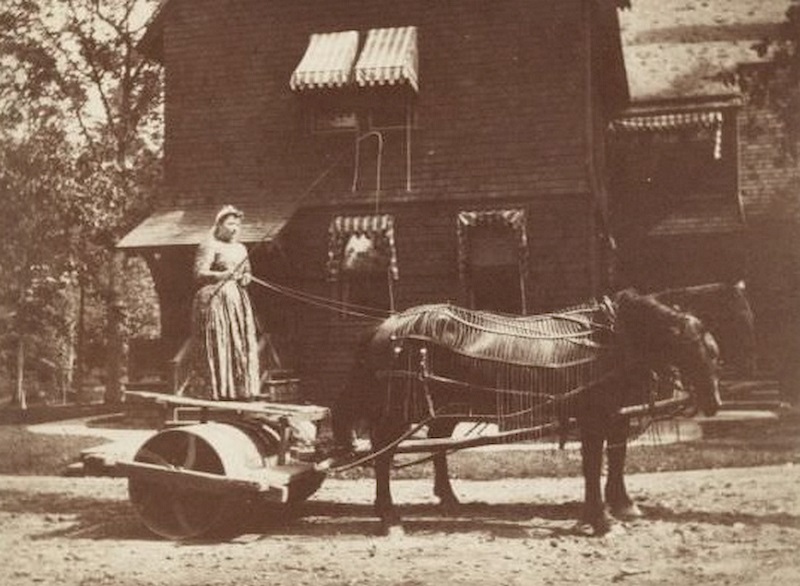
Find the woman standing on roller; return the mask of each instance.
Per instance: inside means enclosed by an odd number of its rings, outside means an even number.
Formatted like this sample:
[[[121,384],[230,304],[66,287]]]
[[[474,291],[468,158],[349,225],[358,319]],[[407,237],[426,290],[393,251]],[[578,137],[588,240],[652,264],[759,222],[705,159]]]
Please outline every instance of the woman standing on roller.
[[[210,237],[198,246],[194,264],[194,279],[199,288],[195,295],[192,312],[193,373],[189,391],[192,396],[222,400],[248,399],[258,393],[259,381],[259,369],[255,320],[249,297],[245,289],[251,279],[251,268],[246,247],[238,241],[243,212],[228,204],[217,213]]]

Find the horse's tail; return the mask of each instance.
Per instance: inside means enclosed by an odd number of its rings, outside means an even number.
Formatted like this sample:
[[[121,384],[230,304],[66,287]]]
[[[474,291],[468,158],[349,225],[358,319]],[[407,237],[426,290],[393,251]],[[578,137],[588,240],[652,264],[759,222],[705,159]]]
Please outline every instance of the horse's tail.
[[[338,447],[349,451],[353,449],[356,430],[360,423],[371,420],[371,413],[376,407],[380,399],[380,394],[376,392],[377,379],[369,360],[371,343],[375,332],[371,331],[358,343],[356,356],[345,385],[332,408],[332,428],[335,441]]]

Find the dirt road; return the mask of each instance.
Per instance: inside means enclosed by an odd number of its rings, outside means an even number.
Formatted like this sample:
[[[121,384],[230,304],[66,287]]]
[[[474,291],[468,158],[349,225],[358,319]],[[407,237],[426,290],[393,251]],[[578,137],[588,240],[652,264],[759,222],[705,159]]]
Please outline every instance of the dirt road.
[[[371,481],[329,480],[304,508],[302,517],[275,527],[261,521],[251,532],[226,543],[177,543],[155,540],[143,529],[127,501],[125,480],[106,479],[37,477],[0,477],[0,583],[8,586],[40,584],[140,586],[145,585],[368,585],[479,584],[484,585],[579,584],[800,584],[800,466],[787,466],[631,475],[630,490],[647,514],[647,519],[619,527],[612,535],[597,539],[572,534],[581,494],[580,479],[538,479],[456,483],[465,506],[457,515],[444,516],[433,503],[427,481],[397,481],[395,494],[406,520],[406,536],[385,538],[374,537],[377,524],[371,514]]]

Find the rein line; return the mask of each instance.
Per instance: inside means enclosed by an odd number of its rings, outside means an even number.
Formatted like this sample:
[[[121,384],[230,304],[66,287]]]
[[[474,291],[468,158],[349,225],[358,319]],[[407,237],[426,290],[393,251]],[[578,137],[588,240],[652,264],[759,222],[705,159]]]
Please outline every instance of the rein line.
[[[320,296],[305,292],[282,285],[280,285],[252,276],[251,278],[253,282],[269,290],[294,300],[321,308],[346,314],[350,316],[369,319],[376,321],[382,321],[391,315],[391,312],[375,308],[336,300],[328,297]]]

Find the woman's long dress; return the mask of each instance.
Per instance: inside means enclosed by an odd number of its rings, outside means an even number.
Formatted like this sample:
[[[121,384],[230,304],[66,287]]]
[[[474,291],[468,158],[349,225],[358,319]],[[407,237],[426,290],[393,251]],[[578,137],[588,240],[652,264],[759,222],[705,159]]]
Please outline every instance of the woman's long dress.
[[[193,396],[218,400],[247,399],[258,393],[259,383],[259,363],[255,320],[248,294],[240,284],[238,278],[225,279],[226,271],[234,270],[238,276],[251,273],[245,245],[235,242],[225,242],[212,238],[198,246],[194,267],[194,276],[200,287],[195,295],[192,311],[193,371],[188,393]]]

